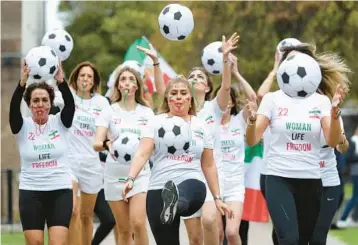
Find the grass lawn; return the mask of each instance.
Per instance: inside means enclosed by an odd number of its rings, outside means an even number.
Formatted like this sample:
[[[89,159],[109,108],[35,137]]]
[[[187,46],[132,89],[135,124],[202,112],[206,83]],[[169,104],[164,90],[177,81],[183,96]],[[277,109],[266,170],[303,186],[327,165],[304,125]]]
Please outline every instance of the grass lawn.
[[[331,230],[329,233],[329,235],[349,245],[357,245],[358,243],[358,228],[346,228],[348,229],[340,230]]]
[[[328,234],[340,241],[344,242],[349,245],[357,245],[358,243],[358,228],[347,228],[349,229],[337,230],[331,230]],[[346,184],[345,187],[345,199],[348,200],[351,198],[352,194],[352,185],[350,184]]]
[[[1,233],[1,240],[0,244],[3,245],[24,245],[25,243],[25,241],[23,233],[13,232],[15,233]],[[47,245],[47,235],[45,232],[45,244]]]

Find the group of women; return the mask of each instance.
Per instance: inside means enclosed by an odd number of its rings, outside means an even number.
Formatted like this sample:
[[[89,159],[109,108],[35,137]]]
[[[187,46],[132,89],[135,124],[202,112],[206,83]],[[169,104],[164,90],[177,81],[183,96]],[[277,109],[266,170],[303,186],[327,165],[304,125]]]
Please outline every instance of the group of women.
[[[137,71],[129,67],[122,67],[116,70],[115,83],[108,102],[100,93],[101,80],[98,69],[90,62],[82,62],[71,73],[67,84],[61,66],[55,77],[64,102],[64,108],[56,110],[54,89],[45,82],[27,84],[29,69],[24,63],[21,79],[13,95],[10,107],[10,127],[18,143],[21,160],[20,197],[20,215],[27,244],[43,244],[45,222],[49,232],[49,244],[87,245],[100,243],[113,227],[117,245],[148,245],[147,217],[157,245],[179,245],[179,225],[183,219],[191,245],[221,245],[225,239],[231,245],[241,244],[239,232],[245,194],[244,177],[245,145],[253,146],[263,139],[265,150],[261,186],[274,226],[273,237],[275,244],[290,245],[325,244],[330,223],[338,205],[339,181],[334,154],[334,148],[344,152],[348,146],[345,138],[339,107],[348,91],[350,83],[347,77],[349,69],[339,57],[333,54],[318,55],[312,47],[306,44],[282,48],[282,57],[277,53],[274,69],[263,83],[257,94],[238,71],[237,59],[232,53],[237,47],[239,37],[235,32],[228,40],[223,36],[222,42],[223,64],[221,85],[215,89],[209,75],[203,68],[193,67],[187,76],[176,76],[165,88],[157,55],[153,48],[137,47],[153,60],[154,74],[157,91],[163,100],[159,109],[150,106],[144,95],[143,79]],[[322,76],[317,92],[304,99],[291,98],[281,89],[269,93],[277,69],[281,62],[296,53],[302,53],[311,57],[319,64]],[[305,134],[305,142],[311,144],[311,152],[288,150],[286,144],[296,142],[291,136],[293,131],[285,126],[288,121],[311,125],[311,131],[301,132],[299,128],[294,133]],[[20,106],[22,98],[33,113],[31,117],[22,116]],[[93,239],[93,218],[95,211],[102,223]],[[241,91],[237,91],[231,84],[232,75],[239,81]],[[312,107],[319,111],[318,119],[307,116]],[[247,98],[243,103],[239,93]],[[286,110],[283,116],[281,108]]]

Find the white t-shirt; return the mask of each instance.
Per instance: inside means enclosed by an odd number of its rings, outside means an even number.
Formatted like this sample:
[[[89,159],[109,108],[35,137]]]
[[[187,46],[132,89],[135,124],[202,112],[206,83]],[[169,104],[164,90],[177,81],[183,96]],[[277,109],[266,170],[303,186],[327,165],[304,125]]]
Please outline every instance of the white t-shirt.
[[[263,161],[261,172],[261,174],[266,175],[267,171],[267,157],[270,145],[270,127],[267,127],[263,135],[263,143],[264,147],[263,156],[262,162]]]
[[[67,137],[68,130],[63,124],[61,120],[61,113],[57,113],[56,115],[49,115],[48,121],[45,125],[41,125],[41,131],[39,131],[39,126],[29,117],[23,119],[23,124],[20,132],[16,134],[16,138],[19,148],[21,163],[20,184],[19,189],[24,190],[49,191],[63,189],[72,189],[72,184],[68,162],[67,150],[68,152]]]
[[[148,190],[162,189],[167,181],[171,180],[177,185],[188,179],[196,179],[204,181],[201,166],[201,157],[204,149],[213,149],[213,141],[212,136],[205,123],[193,115],[190,122],[186,122],[183,118],[177,117],[171,117],[166,114],[161,114],[155,116],[151,119],[146,127],[142,129],[141,138],[154,138],[155,146],[151,159],[153,162],[153,167],[151,171],[151,176]]]
[[[243,111],[240,111],[240,113],[236,115],[232,115],[230,122],[226,125],[221,125],[220,130],[220,138],[222,157],[220,161],[221,166],[222,164],[225,175],[225,179],[231,176],[235,176],[235,178],[239,176],[244,176],[244,169],[245,147],[245,143],[244,138],[246,127],[246,123],[243,117]]]
[[[209,131],[210,129],[212,136],[213,134],[214,156],[215,160],[218,171],[222,171],[222,163],[221,165],[220,160],[222,157],[221,153],[220,136],[220,125],[223,114],[224,113],[220,108],[217,101],[217,98],[212,99],[214,100],[209,101],[205,101],[203,108],[197,113],[197,117],[204,121],[208,126]]]
[[[320,94],[316,93],[304,99],[292,98],[288,96],[280,90],[266,94],[263,99],[260,105],[257,113],[266,116],[270,121],[269,125],[270,129],[270,140],[269,151],[267,155],[267,175],[273,175],[291,178],[309,178],[316,179],[320,178],[319,154],[320,150],[321,119],[326,116],[330,116],[331,103],[328,97]]]
[[[121,174],[122,175],[117,177],[127,177],[129,171],[130,165],[138,147],[141,131],[145,127],[147,127],[148,120],[154,116],[154,114],[151,108],[138,104],[137,105],[134,111],[127,111],[122,109],[118,103],[111,104],[111,108],[101,115],[96,122],[96,126],[104,127],[109,129],[110,139],[114,140],[112,147],[117,151],[119,155],[116,161],[109,153],[106,160],[106,164],[113,164],[117,165]],[[149,173],[149,165],[147,162],[141,174]]]
[[[323,129],[321,132],[320,138],[321,142],[320,157],[321,177],[323,186],[326,187],[331,186],[335,186],[340,185],[340,181],[338,171],[336,165],[337,167],[336,155],[335,157],[334,149],[328,146],[324,136]],[[343,126],[343,121],[341,117],[339,117],[342,130],[344,131]]]
[[[93,148],[93,144],[95,137],[96,130],[96,126],[95,122],[102,113],[110,107],[108,100],[104,97],[98,94],[93,94],[92,99],[82,99],[73,92],[75,103],[76,108],[72,126],[70,129],[70,133],[68,138],[69,142],[69,157],[71,161],[75,163],[81,160],[86,159],[85,163],[94,164],[99,164],[100,161],[98,153]]]

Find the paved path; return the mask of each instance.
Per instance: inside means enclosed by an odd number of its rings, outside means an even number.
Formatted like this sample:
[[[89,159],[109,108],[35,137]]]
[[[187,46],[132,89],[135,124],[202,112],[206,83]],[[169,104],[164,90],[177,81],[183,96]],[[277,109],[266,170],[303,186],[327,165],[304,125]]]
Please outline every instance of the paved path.
[[[273,245],[271,239],[271,235],[272,227],[271,223],[255,223],[251,222],[249,232],[249,245]],[[3,225],[2,223],[1,228],[2,232],[21,232],[21,224],[7,225]],[[182,223],[180,227],[180,237],[181,245],[189,245],[189,244],[184,223]],[[115,245],[114,241],[113,232],[100,244],[103,245]],[[336,240],[329,236],[328,240],[327,245],[346,245],[346,244]],[[150,242],[150,245],[156,245],[152,234],[150,230],[149,223],[148,225],[148,230]],[[95,225],[95,229],[96,227],[99,225]]]
[[[249,245],[272,245],[271,235],[272,227],[271,223],[252,223],[251,221],[250,225],[249,234]],[[180,241],[181,245],[189,245],[189,244],[184,223],[182,223],[180,227]],[[101,245],[115,245],[114,240],[113,234],[109,235],[106,239]],[[328,245],[345,245],[345,244],[332,238],[333,237],[329,237],[327,244]],[[152,233],[151,233],[149,225],[148,226],[148,230],[150,242],[150,245],[156,245]]]

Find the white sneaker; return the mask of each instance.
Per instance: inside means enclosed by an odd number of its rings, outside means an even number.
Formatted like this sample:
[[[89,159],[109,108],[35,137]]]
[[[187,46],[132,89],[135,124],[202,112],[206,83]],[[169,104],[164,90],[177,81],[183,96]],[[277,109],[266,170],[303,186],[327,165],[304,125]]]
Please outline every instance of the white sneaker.
[[[343,228],[347,228],[349,223],[347,222],[349,222],[347,218],[346,220],[338,220],[336,224],[338,228],[342,229]]]

